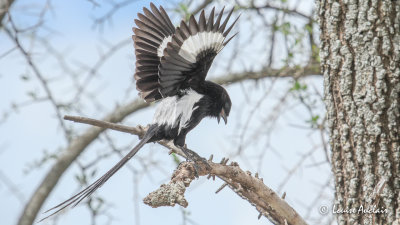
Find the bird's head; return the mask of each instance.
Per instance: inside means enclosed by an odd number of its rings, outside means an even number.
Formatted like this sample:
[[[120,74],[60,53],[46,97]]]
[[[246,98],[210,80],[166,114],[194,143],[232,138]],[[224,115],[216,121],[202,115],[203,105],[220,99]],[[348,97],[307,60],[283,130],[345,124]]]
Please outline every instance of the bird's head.
[[[219,110],[219,114],[217,116],[218,123],[220,122],[221,116],[224,121],[226,125],[227,123],[227,119],[229,115],[231,108],[231,106],[232,104],[229,96],[225,89],[223,89],[223,91],[221,94],[219,102],[220,103],[219,106],[220,106],[218,110]]]

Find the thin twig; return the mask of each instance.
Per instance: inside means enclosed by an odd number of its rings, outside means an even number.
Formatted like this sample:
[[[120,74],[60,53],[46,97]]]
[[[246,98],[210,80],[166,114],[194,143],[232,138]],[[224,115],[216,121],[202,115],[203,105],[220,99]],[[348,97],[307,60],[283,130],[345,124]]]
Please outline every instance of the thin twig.
[[[70,141],[70,133],[65,124],[62,118],[62,115],[58,105],[59,105],[53,96],[53,94],[49,87],[47,82],[42,74],[36,65],[33,61],[30,55],[21,44],[17,35],[17,34],[13,35],[11,31],[8,28],[4,27],[4,29],[9,38],[14,41],[17,47],[23,55],[28,63],[32,69],[34,73],[39,80],[42,86],[46,93],[47,97],[50,101],[56,113],[56,116],[64,133],[64,135],[67,141]]]

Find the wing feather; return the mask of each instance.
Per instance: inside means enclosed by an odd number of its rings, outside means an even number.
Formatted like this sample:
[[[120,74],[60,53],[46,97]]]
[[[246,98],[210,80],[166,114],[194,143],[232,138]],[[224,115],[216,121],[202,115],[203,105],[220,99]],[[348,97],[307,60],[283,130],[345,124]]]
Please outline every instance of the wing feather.
[[[204,81],[213,60],[218,53],[229,41],[232,37],[225,41],[226,37],[233,26],[232,24],[225,33],[224,31],[233,12],[233,8],[222,22],[224,7],[220,12],[214,23],[214,15],[215,7],[211,11],[207,21],[203,10],[200,14],[198,22],[193,15],[190,16],[188,24],[181,20],[180,27],[175,30],[175,33],[172,37],[172,41],[168,43],[164,51],[164,55],[161,60],[159,71],[160,92],[163,97],[176,95],[184,89],[191,87],[195,89]],[[237,19],[233,22],[236,23]]]
[[[194,19],[194,15],[191,15],[189,21],[189,26],[190,32],[192,36],[196,34],[197,34],[197,33],[199,29],[198,25],[195,18]]]
[[[226,37],[229,33],[240,17],[240,14],[231,25],[224,33],[223,35]],[[236,35],[237,34],[233,35],[232,37]]]
[[[135,24],[141,29],[145,29],[147,31],[152,32],[156,34],[163,39],[164,36],[165,38],[165,35],[161,32],[159,27],[152,22],[144,15],[140,13],[138,13],[138,16],[139,20],[135,20],[135,22],[137,21],[141,21]]]
[[[223,23],[218,30],[218,32],[219,32],[223,33],[226,26],[228,22],[228,21],[232,14],[234,10],[234,8],[232,8],[232,9],[229,13],[227,17],[225,19]]]
[[[141,30],[136,28],[134,29],[133,30],[135,35],[132,36],[139,37],[141,38],[137,40],[148,40],[158,44],[159,43],[160,43],[164,40],[160,38],[159,37],[152,34],[143,30]]]
[[[163,20],[166,21],[171,31],[171,33],[174,33],[175,29],[175,27],[172,23],[163,7],[161,5],[160,7],[160,12],[161,16],[165,19]],[[151,4],[153,5],[152,2]]]
[[[158,89],[154,89],[154,90],[146,92],[140,92],[139,94],[141,97],[142,98],[147,102],[152,102],[162,98],[162,97]]]
[[[187,25],[185,21],[182,20],[179,28],[180,28],[181,33],[180,33],[183,39],[185,40],[189,37],[191,36],[190,30]]]
[[[137,85],[140,85],[141,89],[139,90],[144,91],[151,91],[155,89],[156,88],[158,88],[159,84],[158,85],[158,80],[157,76],[153,77],[154,76],[147,76],[149,77],[141,78],[141,79],[137,81]]]
[[[165,59],[170,63],[175,65],[180,66],[183,68],[187,69],[191,69],[192,68],[190,64],[183,62],[178,59],[175,58],[168,55],[169,56],[165,56]]]
[[[211,12],[209,16],[209,18],[207,23],[207,27],[206,31],[210,32],[212,30],[214,23],[214,15],[215,7],[214,7]]]
[[[150,3],[150,5],[151,9],[154,14],[154,15],[160,23],[161,24],[166,27],[163,28],[167,29],[168,34],[173,33],[174,33],[175,29],[168,17],[167,15],[161,6],[160,5],[160,10],[164,12],[164,15],[161,13],[153,3]]]
[[[219,14],[217,19],[213,27],[213,31],[216,32],[218,30],[220,23],[224,10],[225,7],[224,6]]]
[[[203,9],[200,14],[199,23],[199,32],[201,32],[205,31],[206,26],[207,26],[206,24],[205,13]]]
[[[147,18],[160,30],[163,34],[163,35],[167,36],[171,33],[170,32],[168,29],[168,25],[167,27],[164,21],[160,21],[158,17],[155,15],[151,12],[147,8],[143,8],[143,11]]]
[[[162,6],[158,9],[152,2],[149,8],[143,8],[143,14],[138,12],[138,19],[135,18],[136,28],[133,28],[134,35],[132,36],[135,48],[136,62],[136,68],[134,77],[136,81],[136,88],[143,99],[148,102],[154,101],[162,98],[160,93],[159,72],[160,61],[165,48],[170,41],[175,32],[175,28]],[[170,68],[177,69],[182,69],[184,65],[175,63],[176,66]]]

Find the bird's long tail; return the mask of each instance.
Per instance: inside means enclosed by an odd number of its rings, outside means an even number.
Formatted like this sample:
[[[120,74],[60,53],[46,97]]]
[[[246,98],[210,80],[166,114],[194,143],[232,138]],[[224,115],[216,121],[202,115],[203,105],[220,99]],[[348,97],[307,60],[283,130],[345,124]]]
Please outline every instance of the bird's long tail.
[[[155,132],[155,127],[151,126],[146,133],[143,138],[131,151],[106,173],[93,183],[80,192],[63,202],[46,211],[43,213],[48,213],[52,212],[51,214],[40,220],[37,222],[40,222],[56,214],[70,205],[75,206],[85,198],[91,195],[95,191],[99,188],[112,176],[125,164],[154,136]]]

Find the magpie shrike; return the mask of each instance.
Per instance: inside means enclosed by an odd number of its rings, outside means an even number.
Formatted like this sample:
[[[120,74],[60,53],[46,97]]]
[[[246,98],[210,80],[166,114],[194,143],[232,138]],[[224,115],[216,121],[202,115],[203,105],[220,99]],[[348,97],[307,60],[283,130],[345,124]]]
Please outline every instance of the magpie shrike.
[[[222,24],[223,8],[214,22],[214,7],[207,20],[203,9],[197,22],[192,14],[188,23],[182,21],[179,27],[175,28],[162,6],[158,9],[152,2],[150,6],[151,10],[143,8],[144,14],[139,13],[135,22],[137,26],[133,28],[134,35],[132,36],[134,43],[136,59],[136,68],[135,77],[137,90],[142,98],[147,102],[160,101],[148,130],[139,143],[123,158],[112,168],[96,181],[74,196],[47,211],[54,211],[48,218],[70,205],[75,205],[90,195],[102,185],[128,161],[147,143],[164,139],[170,140],[185,153],[188,159],[195,161],[197,155],[185,148],[185,139],[188,132],[198,125],[204,117],[216,117],[219,123],[221,117],[226,124],[231,108],[231,100],[226,90],[221,86],[205,79],[209,69],[215,57],[235,35],[227,39],[228,35],[238,18],[225,30],[233,9],[228,14]]]

